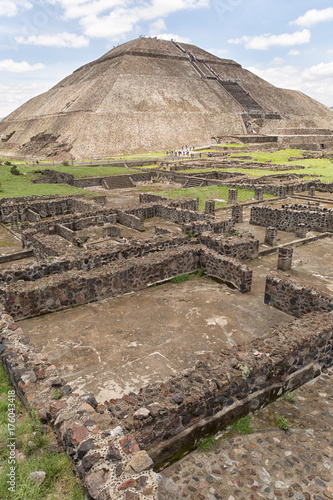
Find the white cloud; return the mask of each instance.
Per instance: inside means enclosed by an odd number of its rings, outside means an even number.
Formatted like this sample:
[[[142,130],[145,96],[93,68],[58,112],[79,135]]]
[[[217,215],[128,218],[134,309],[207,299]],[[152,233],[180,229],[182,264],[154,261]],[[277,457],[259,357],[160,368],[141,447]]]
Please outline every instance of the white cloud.
[[[9,17],[13,17],[17,15],[20,8],[27,9],[31,9],[32,7],[32,3],[26,0],[0,0],[0,16]]]
[[[255,36],[250,37],[245,35],[240,38],[232,39],[228,40],[228,43],[235,44],[244,44],[246,49],[262,50],[266,50],[273,46],[279,46],[286,47],[296,45],[300,45],[304,44],[309,43],[311,38],[311,32],[307,29],[303,29],[305,30],[295,32],[291,34],[285,33],[278,35],[267,34]]]
[[[79,36],[75,34],[71,33],[64,32],[62,33],[47,35],[33,35],[26,37],[20,36],[15,38],[15,41],[20,44],[27,45],[32,45],[48,47],[56,47],[61,48],[65,47],[78,48],[85,47],[89,45],[89,39],[83,36]]]
[[[33,97],[42,93],[48,90],[52,85],[50,82],[46,83],[40,82],[11,82],[2,80],[0,84],[0,116],[5,117],[20,106]]]
[[[333,74],[333,63],[323,63],[307,68],[302,71],[298,67],[290,65],[274,67],[266,69],[258,67],[248,67],[249,70],[267,81],[278,87],[296,90],[298,90],[329,106],[333,106],[333,88],[332,84]]]
[[[155,35],[158,31],[159,32],[166,30],[166,26],[164,20],[161,18],[159,18],[149,26],[149,32],[151,35]]]
[[[224,55],[228,54],[228,49],[219,49],[212,48],[208,49],[208,53],[209,52],[217,56],[218,57],[222,57],[222,59]]]
[[[303,75],[305,80],[308,81],[317,81],[319,82],[325,80],[330,80],[332,85],[333,77],[333,61],[329,63],[321,63],[317,65],[311,67],[303,71]]]
[[[252,67],[246,68],[250,71],[254,73],[262,78],[279,87],[288,88],[293,88],[293,84],[296,82],[299,83],[300,73],[299,69],[297,67],[289,65],[284,66],[273,67],[266,69]]]
[[[58,2],[64,10],[64,14],[66,19],[73,19],[85,17],[90,16],[96,16],[106,11],[110,11],[112,9],[117,6],[126,6],[129,0],[98,0],[94,1],[86,0],[58,0]]]
[[[310,27],[316,24],[321,22],[333,20],[333,7],[329,7],[321,10],[314,9],[307,11],[304,15],[299,17],[295,20],[290,22],[289,24],[295,24],[301,26]]]
[[[21,62],[16,62],[11,59],[7,59],[3,60],[0,60],[0,71],[8,72],[21,73],[29,71],[33,71],[43,69],[44,67],[45,66],[41,63],[33,64],[32,65],[25,61]]]
[[[283,58],[279,57],[276,57],[268,64],[273,65],[282,65],[284,61]]]
[[[301,54],[301,52],[300,51],[295,49],[291,49],[288,53],[288,55],[295,56],[297,56]]]
[[[161,24],[164,18],[173,13],[186,10],[202,8],[209,6],[209,0],[164,0],[143,0],[139,2],[135,0],[52,0],[62,7],[65,19],[78,19],[83,29],[84,35],[95,38],[106,38],[118,40],[138,26],[140,22],[145,21],[152,22],[157,21]],[[165,29],[165,24],[164,27],[158,30],[153,30],[161,32]]]

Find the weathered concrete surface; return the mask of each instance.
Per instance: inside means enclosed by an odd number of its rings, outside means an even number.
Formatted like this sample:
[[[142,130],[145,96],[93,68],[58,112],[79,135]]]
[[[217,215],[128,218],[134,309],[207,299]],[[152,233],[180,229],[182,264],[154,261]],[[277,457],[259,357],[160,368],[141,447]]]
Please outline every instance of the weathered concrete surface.
[[[18,252],[22,250],[22,242],[17,238],[7,229],[1,224],[0,225],[0,255],[7,255],[9,254]]]
[[[225,431],[212,450],[207,452],[196,451],[167,468],[161,473],[162,477],[172,479],[181,492],[183,498],[199,500],[254,500],[265,499],[274,500],[289,498],[296,500],[324,500],[333,498],[333,437],[333,371],[297,389],[294,403],[281,399],[256,413],[251,423],[253,434],[240,435],[229,429]],[[285,416],[291,428],[286,432],[278,428],[279,416]]]
[[[181,370],[194,366],[196,360],[210,352],[260,336],[273,326],[290,320],[290,316],[263,304],[265,269],[255,281],[255,290],[247,294],[246,298],[239,292],[206,278],[197,278],[181,284],[168,283],[132,294],[21,322],[20,326],[37,349],[46,353],[76,392],[94,392],[100,401],[137,390],[146,383],[160,380]]]

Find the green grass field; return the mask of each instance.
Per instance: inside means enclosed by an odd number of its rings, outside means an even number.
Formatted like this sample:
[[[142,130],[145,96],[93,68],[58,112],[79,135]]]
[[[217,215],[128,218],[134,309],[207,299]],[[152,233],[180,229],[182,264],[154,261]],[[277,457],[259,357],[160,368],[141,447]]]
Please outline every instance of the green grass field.
[[[241,152],[237,153],[237,157],[250,155],[253,159],[252,161],[257,161],[264,162],[270,160],[272,164],[277,164],[295,166],[300,165],[305,166],[305,169],[286,170],[280,173],[296,173],[323,176],[321,178],[321,182],[333,182],[333,163],[328,159],[304,159],[302,156],[302,151],[297,149],[287,149],[271,153],[263,152],[243,153]],[[267,170],[257,169],[252,170],[242,169],[227,169],[231,171],[244,173],[256,176],[258,177],[264,175],[270,175],[278,173]],[[287,159],[291,157],[299,157],[299,160],[289,162]],[[252,160],[243,160],[250,163]],[[231,159],[234,154],[230,154]],[[238,158],[241,162],[241,158]]]
[[[204,211],[205,205],[205,200],[210,199],[220,199],[225,200],[224,202],[218,201],[215,203],[216,208],[222,207],[227,205],[229,187],[219,186],[209,186],[205,187],[197,187],[185,189],[184,188],[180,188],[172,190],[159,192],[158,194],[167,198],[173,199],[177,199],[183,197],[199,198],[199,209]],[[238,201],[243,202],[250,199],[254,197],[254,190],[248,190],[238,189]],[[265,193],[264,197],[267,198],[273,197],[270,195],[266,195]]]
[[[333,182],[333,163],[328,159],[304,159],[302,156],[302,151],[297,149],[288,149],[271,153],[267,152],[256,152],[250,153],[246,152],[228,153],[228,157],[232,159],[233,156],[237,156],[237,160],[242,161],[241,156],[251,156],[253,160],[244,159],[244,162],[248,163],[255,162],[264,162],[269,161],[273,164],[287,165],[294,166],[300,165],[306,167],[303,169],[282,170],[280,173],[295,173],[321,176],[320,178],[322,182]],[[278,174],[280,171],[274,171],[263,169],[224,168],[226,169],[217,168],[214,170],[228,171],[238,173],[242,173],[256,177]],[[198,169],[185,169],[178,172],[183,173],[189,172],[194,173],[203,173],[210,170]],[[298,157],[301,159],[290,162],[287,160],[291,157]]]
[[[95,196],[92,192],[72,187],[66,184],[33,184],[31,180],[41,175],[36,173],[36,170],[43,170],[43,162],[39,166],[28,164],[21,160],[12,160],[12,164],[16,164],[22,175],[16,176],[10,173],[11,166],[4,165],[5,158],[0,158],[0,197],[15,197],[19,196],[56,194],[63,195],[78,194],[86,196]],[[256,161],[264,162],[270,160],[272,164],[286,164],[291,166],[304,165],[304,169],[287,170],[280,173],[296,173],[320,176],[321,182],[333,182],[333,163],[328,159],[303,159],[301,150],[293,149],[287,149],[271,153],[265,152],[251,152],[252,160],[243,160],[249,163]],[[76,178],[82,178],[98,176],[107,176],[137,173],[138,169],[110,166],[65,166],[61,165],[53,167],[45,167],[72,174]],[[231,172],[242,173],[256,177],[275,174],[279,172],[262,169],[247,169],[237,168],[235,169],[216,169],[222,171],[227,170]],[[165,156],[165,151],[142,154],[117,156],[112,159],[119,160],[126,160],[156,158]],[[212,169],[186,169],[184,164],[184,169],[179,172],[203,173]],[[226,195],[211,192],[204,199],[221,197],[225,200]],[[235,154],[241,162],[241,156],[248,156],[249,153],[238,152],[240,153],[228,153],[231,159]],[[289,157],[299,157],[299,160],[288,162]],[[142,168],[156,168],[155,163]],[[185,162],[191,159],[184,157],[179,159]],[[173,191],[168,191],[166,196],[172,196]],[[181,190],[180,196],[185,196],[185,191]],[[189,196],[197,196],[197,194],[189,194]],[[200,200],[201,206],[204,201]]]
[[[11,162],[16,165],[22,175],[15,176],[10,173],[11,166],[3,165],[4,159],[0,158],[1,163],[0,168],[0,198],[36,195],[51,195],[55,194],[62,195],[66,195],[77,194],[89,197],[97,195],[95,193],[64,184],[35,184],[30,181],[41,176],[41,174],[37,174],[35,170],[43,170],[42,166],[37,167],[18,162]],[[75,178],[82,178],[98,176],[105,176],[129,174],[138,172],[138,171],[120,167],[112,167],[114,166],[104,167],[98,166],[94,167],[86,166],[82,167],[70,166],[56,166],[54,169],[74,175]],[[47,168],[54,168],[52,167],[44,167]]]

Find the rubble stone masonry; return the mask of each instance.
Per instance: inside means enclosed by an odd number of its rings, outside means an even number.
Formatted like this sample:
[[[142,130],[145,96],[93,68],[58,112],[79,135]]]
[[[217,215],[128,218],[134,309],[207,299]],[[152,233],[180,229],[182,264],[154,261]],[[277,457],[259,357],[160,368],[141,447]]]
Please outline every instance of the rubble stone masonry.
[[[333,311],[333,296],[313,287],[306,286],[284,277],[274,276],[267,276],[266,281],[265,296],[264,303],[296,317],[300,317],[306,314],[317,311],[326,312]]]

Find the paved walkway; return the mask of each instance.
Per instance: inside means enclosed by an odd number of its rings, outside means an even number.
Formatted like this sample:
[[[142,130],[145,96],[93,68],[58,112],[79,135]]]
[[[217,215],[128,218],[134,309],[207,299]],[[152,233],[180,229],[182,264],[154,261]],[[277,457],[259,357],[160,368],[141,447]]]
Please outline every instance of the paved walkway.
[[[296,390],[296,397],[293,402],[282,398],[256,413],[251,422],[254,432],[250,434],[237,434],[233,431],[226,432],[223,438],[219,439],[211,451],[205,452],[197,450],[164,470],[161,476],[172,478],[178,487],[184,499],[206,500],[252,500],[263,499],[276,500],[290,498],[297,500],[322,500],[333,499],[333,370]],[[281,415],[286,418],[290,426],[285,432],[277,426]]]

